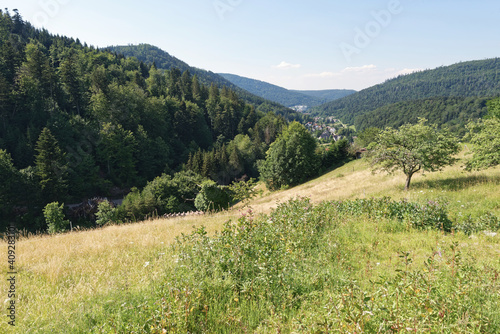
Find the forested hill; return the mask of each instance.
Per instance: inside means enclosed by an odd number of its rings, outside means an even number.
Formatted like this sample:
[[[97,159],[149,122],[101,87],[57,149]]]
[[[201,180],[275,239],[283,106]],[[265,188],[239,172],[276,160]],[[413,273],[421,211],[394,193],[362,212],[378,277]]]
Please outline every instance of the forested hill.
[[[418,101],[416,105],[425,106],[422,100],[439,97],[475,98],[494,97],[500,95],[500,58],[465,62],[431,70],[427,70],[398,77],[348,96],[312,109],[313,114],[326,115],[338,117],[346,123],[353,124],[357,126],[375,126],[368,119],[382,118],[372,111],[382,107],[386,107],[385,111],[398,112],[398,108],[391,108],[386,106],[396,103]],[[445,103],[442,108],[433,110],[440,113],[440,117],[446,119],[446,107],[451,106]],[[398,122],[405,119],[403,115],[396,115]],[[416,113],[412,116],[419,116],[416,106],[411,107]],[[448,100],[457,106],[457,99]],[[427,114],[430,110],[423,110]],[[367,112],[371,114],[364,117]],[[446,101],[441,99],[439,103]],[[481,108],[481,103],[477,104]]]
[[[209,86],[213,83],[222,88],[225,86],[236,92],[240,98],[253,105],[259,110],[264,112],[273,111],[283,115],[287,118],[292,119],[298,117],[287,108],[280,104],[252,93],[236,85],[217,74],[209,71],[193,67],[171,55],[167,52],[155,46],[147,44],[141,44],[137,45],[117,46],[109,46],[108,50],[122,54],[127,57],[136,57],[138,60],[150,65],[154,64],[159,69],[168,70],[176,68],[182,71],[189,71],[192,75],[196,75],[200,83]]]
[[[289,90],[292,92],[298,92],[302,94],[314,97],[323,100],[322,104],[338,99],[342,98],[349,95],[356,93],[358,91],[347,89],[330,89],[326,90]]]
[[[219,73],[219,75],[236,85],[254,94],[289,107],[300,105],[304,105],[310,107],[317,106],[325,103],[354,93],[356,91],[350,90],[338,90],[310,91],[290,90],[258,80],[248,78],[232,74],[224,73]]]
[[[256,177],[255,161],[264,157],[267,150],[287,122],[284,118],[274,113],[263,113],[244,101],[232,89],[203,84],[196,75],[173,67],[169,70],[160,70],[133,57],[127,58],[121,54],[88,46],[72,38],[52,35],[48,31],[36,29],[16,11],[14,15],[0,10],[0,215],[0,228],[4,230],[7,220],[16,221],[18,229],[41,230],[44,222],[42,210],[48,202],[74,203],[96,196],[121,196],[166,172],[165,181],[176,172],[185,173],[175,178],[177,189],[185,189],[186,180],[194,180],[193,173],[182,168],[194,153],[205,156],[199,168],[203,176],[227,183],[243,176]],[[193,207],[193,195],[174,193],[162,198],[172,212],[188,211]]]

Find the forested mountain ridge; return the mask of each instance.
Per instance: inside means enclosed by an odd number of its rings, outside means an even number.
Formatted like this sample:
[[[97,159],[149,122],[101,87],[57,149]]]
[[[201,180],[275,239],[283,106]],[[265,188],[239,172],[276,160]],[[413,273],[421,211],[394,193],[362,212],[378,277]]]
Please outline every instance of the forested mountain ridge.
[[[500,95],[500,57],[486,60],[470,61],[400,76],[341,99],[333,101],[313,109],[313,114],[335,116],[347,123],[363,127],[372,126],[363,115],[370,113],[379,108],[402,102],[407,102],[439,97],[476,98],[496,97]]]
[[[309,107],[318,106],[327,102],[355,93],[353,90],[337,90],[311,91],[289,90],[279,86],[262,81],[227,73],[219,73],[219,75],[236,85],[254,94],[289,107],[300,105],[304,105]]]
[[[193,67],[155,46],[147,44],[140,44],[136,45],[116,46],[106,47],[111,51],[122,54],[127,57],[134,57],[143,62],[150,65],[154,64],[158,69],[167,70],[177,68],[183,72],[188,71],[192,74],[197,76],[200,83],[207,85],[215,84],[220,88],[227,87],[234,91],[246,102],[254,105],[259,110],[265,112],[273,110],[273,111],[283,115],[289,119],[295,119],[299,116],[281,104],[254,94],[234,84],[230,81],[219,75],[210,71]]]
[[[356,93],[357,91],[349,89],[329,89],[325,90],[289,90],[292,92],[298,92],[302,94],[318,98],[326,101],[322,103],[325,103]]]
[[[195,152],[206,152],[199,168],[205,177],[229,182],[246,174],[253,175],[255,159],[261,159],[286,122],[283,117],[271,112],[265,113],[246,103],[230,88],[202,84],[197,76],[174,67],[169,70],[160,70],[154,66],[106,49],[100,50],[82,43],[77,39],[53,35],[43,29],[36,29],[17,12],[0,11],[0,176],[0,228],[4,228],[8,220],[15,221],[19,229],[40,230],[44,228],[42,210],[48,202],[73,203],[96,196],[121,196],[164,173],[168,174],[161,180],[166,182],[171,195],[163,197],[165,210],[178,211],[193,208],[192,195],[179,192],[190,182],[196,185],[200,178],[182,167]],[[284,107],[267,104],[266,108],[289,115]],[[170,178],[175,171],[185,173]],[[139,198],[147,203],[151,198]]]
[[[487,114],[487,104],[488,98],[466,97],[434,97],[425,99],[400,102],[383,106],[359,116],[355,120],[355,125],[358,130],[362,130],[371,127],[383,128],[388,127],[398,128],[405,123],[417,124],[419,117],[428,119],[431,124],[447,125],[453,132],[460,134],[464,134],[466,130],[464,125],[468,123],[468,120],[481,118]]]

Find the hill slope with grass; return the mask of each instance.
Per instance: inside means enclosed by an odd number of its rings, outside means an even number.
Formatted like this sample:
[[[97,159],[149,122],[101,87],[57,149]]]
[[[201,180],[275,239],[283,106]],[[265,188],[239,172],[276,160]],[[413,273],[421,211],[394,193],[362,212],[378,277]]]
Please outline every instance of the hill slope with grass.
[[[432,209],[454,225],[479,223],[500,216],[500,168],[464,174],[458,164],[439,172],[415,176],[410,192],[403,191],[404,175],[372,174],[364,160],[355,160],[319,178],[294,188],[271,193],[266,192],[249,203],[253,211],[240,207],[215,215],[155,220],[51,236],[23,236],[16,244],[16,268],[18,272],[16,329],[21,333],[92,333],[115,332],[153,333],[220,332],[234,333],[253,332],[386,332],[406,330],[417,332],[498,333],[500,329],[500,262],[500,237],[491,233],[444,232],[439,226],[423,228],[415,224],[424,218],[426,208]],[[4,320],[0,325],[0,331],[7,332],[11,329]],[[0,288],[7,292],[7,281],[3,279]],[[3,262],[0,266],[7,273],[7,263]]]

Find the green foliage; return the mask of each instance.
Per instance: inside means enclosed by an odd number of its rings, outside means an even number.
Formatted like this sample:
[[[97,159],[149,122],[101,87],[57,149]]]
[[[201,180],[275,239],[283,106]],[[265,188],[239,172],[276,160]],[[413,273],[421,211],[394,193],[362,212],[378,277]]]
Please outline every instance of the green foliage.
[[[191,211],[195,210],[194,202],[199,190],[199,185],[205,180],[202,176],[190,171],[176,173],[172,178],[170,175],[164,174],[147,183],[143,190],[139,191],[137,188],[133,188],[131,193],[126,196],[122,204],[118,209],[119,217],[123,219],[127,219],[135,221],[144,219],[147,217],[157,216],[169,213]]]
[[[500,118],[491,118],[482,120],[469,123],[467,127],[469,132],[467,139],[469,139],[472,146],[471,150],[473,155],[466,163],[465,170],[477,170],[497,166],[500,162]]]
[[[48,233],[53,234],[64,232],[69,224],[69,221],[64,219],[65,216],[63,211],[64,203],[59,206],[59,202],[51,202],[46,205],[43,212],[48,229]]]
[[[487,117],[490,118],[495,118],[500,119],[500,98],[498,98],[488,101],[487,105],[488,111]]]
[[[7,12],[0,12],[0,147],[10,154],[14,167],[19,170],[36,166],[37,188],[28,190],[34,196],[20,196],[5,204],[7,211],[14,212],[13,207],[30,207],[30,214],[41,217],[41,208],[46,202],[66,200],[77,202],[84,198],[96,196],[113,196],[119,193],[126,193],[131,186],[141,187],[159,175],[179,170],[196,151],[215,153],[208,158],[198,159],[196,171],[212,178],[222,184],[228,184],[237,178],[258,176],[254,161],[260,158],[286,122],[283,117],[265,116],[268,112],[276,112],[290,119],[302,117],[284,107],[248,93],[213,73],[191,67],[155,47],[145,45],[106,49],[89,47],[72,38],[52,35],[45,30],[36,29],[17,14],[12,16]],[[162,198],[160,207],[168,207],[167,211],[192,209],[195,195],[191,193],[184,199],[178,194]],[[135,199],[145,205],[151,202],[152,195]],[[20,223],[19,228],[33,228],[31,224]],[[240,134],[234,145],[228,144]],[[138,215],[143,216],[148,210]]]
[[[21,175],[17,169],[13,166],[11,155],[4,150],[0,150],[0,175],[2,175],[2,179],[0,183],[0,212],[4,218],[11,214],[10,213],[11,205],[16,202],[18,189],[21,184]]]
[[[206,212],[210,211],[215,212],[223,210],[228,209],[230,205],[233,201],[230,191],[227,187],[222,186],[218,186],[215,182],[211,180],[207,180],[201,184],[201,188],[195,199],[194,205],[198,210]]]
[[[483,231],[494,232],[500,231],[500,219],[491,212],[487,212],[476,219],[474,219],[469,215],[458,222],[454,225],[454,229],[462,232],[468,235],[479,232]]]
[[[327,149],[321,152],[321,167],[326,170],[328,170],[335,166],[339,165],[346,162],[350,157],[348,152],[349,146],[349,142],[344,138],[334,142],[332,142]]]
[[[316,108],[312,111],[320,114],[334,116],[341,119],[344,123],[355,124],[363,128],[374,126],[382,128],[386,126],[399,126],[398,122],[417,122],[416,117],[424,117],[429,119],[434,123],[442,124],[450,121],[447,117],[457,118],[462,122],[468,122],[467,114],[462,116],[453,106],[457,106],[461,109],[469,103],[482,105],[485,102],[464,99],[461,103],[462,98],[477,98],[498,96],[500,92],[500,84],[497,77],[497,73],[500,68],[500,62],[498,58],[484,60],[464,62],[448,66],[400,76],[338,100],[333,101]],[[370,112],[378,108],[384,107],[400,102],[407,102],[406,107],[404,105],[394,106],[389,108],[397,114],[392,116],[389,111],[382,111],[384,118]],[[482,108],[471,107],[474,116],[482,114]],[[430,114],[430,110],[438,110],[437,117],[442,119],[434,119]],[[370,113],[365,122],[360,118],[358,123],[357,118]],[[391,123],[383,124],[385,116],[389,117]],[[436,109],[431,104],[440,104],[444,106]],[[416,118],[413,120],[405,118],[404,114]],[[415,115],[408,114],[409,109],[415,111]],[[418,101],[412,107],[413,101]],[[428,103],[430,107],[423,107]],[[449,96],[450,100],[446,100]]]
[[[136,163],[135,156],[137,143],[132,131],[126,130],[119,124],[115,126],[110,123],[103,124],[103,125],[100,134],[102,139],[98,147],[98,153],[99,161],[109,177],[117,184],[122,185],[131,185],[135,181],[136,171],[135,167]]]
[[[67,185],[66,182],[67,167],[64,159],[65,155],[60,148],[56,139],[48,128],[44,128],[41,133],[36,144],[36,148],[37,154],[35,158],[36,168],[36,174],[39,180],[39,182],[43,199],[46,203],[52,201],[65,195]]]
[[[256,189],[256,179],[251,179],[247,181],[243,181],[233,182],[229,187],[230,191],[235,202],[241,202],[244,204],[243,207],[247,206],[249,201],[253,198],[257,196],[259,192]]]
[[[178,276],[166,286],[165,302],[153,319],[153,327],[156,331],[164,328],[170,332],[189,332],[195,330],[211,332],[220,332],[223,326],[227,330],[235,331],[234,324],[220,323],[218,319],[219,305],[232,308],[249,306],[254,314],[252,320],[243,317],[244,322],[250,321],[251,328],[255,328],[266,315],[269,308],[277,310],[288,309],[292,310],[299,306],[302,298],[312,291],[321,291],[324,283],[313,280],[314,273],[306,272],[309,255],[313,254],[323,234],[326,221],[315,216],[311,204],[306,199],[299,199],[279,206],[270,217],[254,218],[251,210],[235,223],[227,222],[220,235],[210,238],[203,227],[190,234],[179,238],[177,246],[178,258]],[[181,303],[174,302],[178,298],[191,306],[186,314],[180,312]],[[175,292],[181,287],[190,294],[179,294]],[[195,277],[198,282],[195,286],[190,284]],[[165,317],[167,308],[171,309],[170,315]]]
[[[109,223],[118,223],[119,221],[118,217],[118,213],[115,207],[112,203],[107,200],[103,200],[105,201],[101,201],[98,205],[98,210],[96,214],[96,224],[101,226],[106,224]]]
[[[406,123],[417,124],[419,117],[428,119],[430,123],[436,124],[440,127],[447,127],[453,132],[463,136],[464,130],[464,126],[472,119],[478,119],[484,116],[487,111],[486,104],[487,98],[469,97],[433,97],[420,100],[405,101],[387,105],[376,109],[360,116],[356,117],[354,124],[358,130],[363,130],[369,127],[376,127],[381,128],[390,127],[397,128]]]
[[[406,224],[410,227],[417,229],[435,229],[450,232],[453,225],[447,214],[447,202],[429,201],[423,205],[416,203],[409,202],[405,200],[399,201],[392,201],[389,197],[377,198],[327,202],[324,205],[331,207],[340,215],[346,215],[353,216],[366,215],[372,218],[382,219],[384,218],[395,219]]]
[[[381,131],[381,129],[376,127],[369,127],[358,133],[355,142],[358,146],[368,148],[371,143],[375,143],[377,138],[377,137]]]
[[[391,173],[397,170],[402,170],[406,177],[405,190],[409,189],[412,176],[419,171],[433,171],[440,170],[442,167],[453,164],[455,160],[452,155],[458,153],[459,147],[456,139],[445,130],[438,131],[436,125],[425,125],[426,119],[420,119],[419,123],[415,125],[406,124],[397,130],[391,128],[387,128],[378,135],[376,140],[376,144],[370,151],[369,156],[373,167]]]
[[[294,121],[277,139],[270,147],[266,155],[266,160],[261,162],[259,166],[259,170],[264,181],[269,189],[275,190],[285,186],[290,186],[297,185],[318,174],[319,160],[316,151],[317,142],[311,135],[304,126]]]
[[[432,219],[427,228],[442,230],[444,207],[436,203],[416,204],[392,201],[388,198],[364,200],[326,202],[313,207],[308,199],[298,198],[279,205],[271,214],[255,217],[250,209],[236,221],[226,223],[221,233],[211,237],[203,227],[179,238],[174,250],[177,254],[174,272],[165,283],[149,324],[153,333],[218,332],[394,332],[402,330],[469,333],[474,332],[496,333],[500,327],[498,312],[498,270],[492,267],[479,265],[465,255],[458,243],[444,240],[428,251],[423,265],[416,266],[413,252],[390,248],[389,253],[380,254],[386,237],[395,238],[394,232],[380,232],[384,223],[395,219],[407,229],[427,227],[407,222]],[[377,265],[371,261],[384,261],[382,274],[377,276]],[[358,273],[357,265],[368,261]],[[374,235],[367,234],[367,229],[376,231]],[[422,236],[412,232],[412,237]]]
[[[128,57],[134,57],[149,65],[156,64],[156,68],[163,70],[167,70],[178,69],[183,72],[188,71],[197,77],[200,83],[207,86],[213,85],[219,88],[227,87],[238,94],[246,103],[251,104],[264,113],[273,110],[284,116],[288,119],[300,118],[300,115],[297,114],[277,103],[266,100],[259,96],[252,94],[227,80],[220,75],[204,70],[190,66],[184,62],[172,56],[166,52],[154,46],[146,44],[141,44],[137,45],[115,46],[108,49],[122,54]]]
[[[378,332],[391,333],[405,331],[417,332],[494,333],[500,329],[499,319],[493,310],[498,304],[498,297],[489,295],[498,287],[495,270],[476,266],[472,259],[464,259],[458,243],[453,243],[444,249],[435,251],[426,258],[424,269],[412,269],[412,253],[403,251],[397,253],[401,269],[395,269],[395,275],[385,275],[372,282],[372,287],[361,287],[357,282],[353,281],[327,294],[321,303],[313,302],[306,304],[311,311],[299,327],[328,332],[334,331],[349,332]],[[311,307],[319,304],[325,307]],[[328,316],[335,313],[335,317]]]

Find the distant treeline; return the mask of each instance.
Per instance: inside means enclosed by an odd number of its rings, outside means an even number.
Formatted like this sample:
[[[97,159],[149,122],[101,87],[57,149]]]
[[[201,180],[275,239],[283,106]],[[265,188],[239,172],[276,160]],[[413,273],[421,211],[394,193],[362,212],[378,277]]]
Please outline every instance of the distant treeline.
[[[460,124],[469,117],[476,118],[484,114],[484,98],[490,98],[500,96],[500,58],[465,62],[449,66],[400,76],[359,92],[314,108],[313,114],[339,117],[344,123],[353,124],[362,129],[373,126],[389,125],[397,125],[411,114],[411,119],[418,117],[424,117],[440,125],[445,124],[453,126]]]
[[[300,105],[305,105],[311,107],[320,105],[325,103],[354,93],[356,91],[350,90],[332,90],[310,91],[289,90],[281,87],[258,80],[247,78],[232,74],[226,74],[224,73],[220,75],[234,84],[254,94],[289,107]]]
[[[428,119],[430,123],[448,126],[454,133],[464,134],[466,130],[465,127],[469,120],[483,117],[487,112],[486,102],[488,98],[460,97],[436,97],[421,100],[400,102],[381,107],[366,113],[355,118],[354,124],[359,131],[371,127],[385,128],[389,126],[395,128],[397,128],[406,123],[417,123],[419,116]]]

